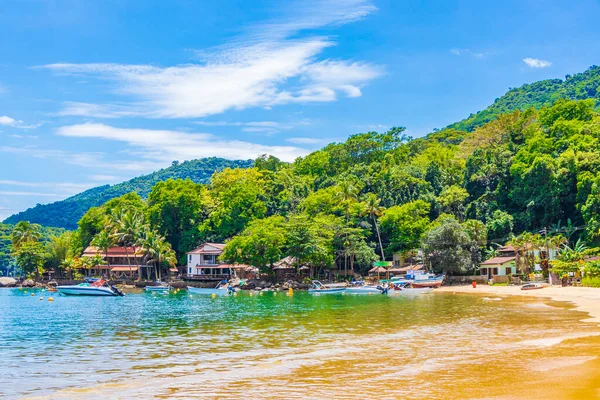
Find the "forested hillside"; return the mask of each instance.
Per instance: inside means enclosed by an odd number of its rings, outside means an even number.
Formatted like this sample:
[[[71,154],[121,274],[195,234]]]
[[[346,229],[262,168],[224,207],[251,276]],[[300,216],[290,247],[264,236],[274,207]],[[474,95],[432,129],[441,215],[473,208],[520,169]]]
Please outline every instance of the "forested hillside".
[[[539,108],[552,105],[558,99],[580,100],[589,99],[600,100],[600,66],[592,66],[587,71],[573,75],[566,75],[565,80],[557,79],[545,80],[523,85],[517,88],[510,89],[506,94],[495,100],[491,106],[459,122],[452,124],[449,128],[471,131],[475,128],[493,120],[501,114],[518,110],[522,111],[530,107]]]
[[[109,200],[130,192],[135,192],[145,199],[148,195],[153,185],[157,182],[172,178],[188,179],[198,183],[206,183],[215,171],[219,171],[227,167],[234,168],[244,168],[252,165],[251,160],[229,160],[218,158],[206,158],[180,163],[174,162],[172,166],[119,184],[102,186],[90,189],[67,199],[49,204],[39,205],[9,217],[3,223],[14,224],[20,221],[28,221],[46,226],[57,227],[68,229],[77,229],[77,222],[88,209],[102,204]]]
[[[187,180],[169,180],[155,184],[146,202],[134,193],[126,195],[89,210],[81,220],[72,238],[73,255],[91,243],[103,243],[111,238],[116,243],[161,248],[160,242],[173,249],[180,264],[185,264],[185,252],[206,241],[227,243],[223,257],[226,261],[254,265],[266,270],[283,256],[294,256],[299,263],[317,269],[353,269],[364,272],[378,259],[420,248],[425,251],[426,261],[434,270],[455,273],[471,272],[494,246],[510,242],[527,250],[539,245],[541,239],[534,233],[546,227],[553,246],[586,242],[588,246],[598,245],[600,232],[600,115],[594,111],[594,101],[558,100],[553,106],[508,113],[471,132],[448,129],[414,140],[405,136],[403,128],[394,128],[385,133],[370,132],[352,135],[346,142],[331,144],[289,164],[272,157],[258,158],[252,168],[226,169],[213,175],[209,185],[200,185]]]

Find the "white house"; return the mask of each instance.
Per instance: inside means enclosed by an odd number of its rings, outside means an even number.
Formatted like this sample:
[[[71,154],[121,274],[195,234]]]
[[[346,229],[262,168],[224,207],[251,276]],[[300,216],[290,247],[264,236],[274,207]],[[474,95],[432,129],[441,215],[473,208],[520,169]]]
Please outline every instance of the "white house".
[[[231,275],[230,266],[219,261],[219,257],[223,252],[225,244],[215,243],[205,243],[197,248],[187,253],[187,275],[191,276],[212,275]]]

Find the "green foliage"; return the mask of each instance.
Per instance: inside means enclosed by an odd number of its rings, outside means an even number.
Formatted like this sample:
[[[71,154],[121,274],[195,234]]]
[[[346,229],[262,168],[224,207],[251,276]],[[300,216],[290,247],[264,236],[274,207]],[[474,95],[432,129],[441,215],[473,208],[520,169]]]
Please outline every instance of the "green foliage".
[[[468,131],[492,121],[500,115],[516,110],[525,110],[531,107],[538,109],[549,106],[561,99],[577,100],[590,99],[596,100],[600,99],[600,67],[592,66],[585,72],[566,77],[565,81],[558,79],[554,79],[539,81],[509,90],[505,95],[495,100],[490,107],[448,127]]]
[[[90,208],[99,206],[114,198],[119,197],[127,193],[134,192],[143,198],[148,196],[154,183],[170,179],[188,179],[197,183],[207,183],[214,172],[229,168],[243,168],[250,167],[253,162],[249,160],[229,160],[211,157],[197,160],[186,161],[181,163],[176,162],[170,167],[114,185],[105,185],[91,189],[61,201],[49,204],[36,206],[7,218],[4,222],[8,224],[15,224],[20,221],[30,221],[46,226],[59,227],[72,230],[77,228],[77,222]]]
[[[431,266],[433,271],[455,274],[465,273],[472,268],[472,260],[471,247],[473,242],[469,235],[457,220],[453,218],[445,218],[440,224],[429,231],[425,236],[422,247],[426,265]]]
[[[390,244],[388,248],[389,252],[400,252],[410,250],[418,247],[422,236],[429,226],[429,213],[430,205],[422,200],[417,200],[400,206],[396,206],[386,209],[380,220],[382,230],[388,237]]]

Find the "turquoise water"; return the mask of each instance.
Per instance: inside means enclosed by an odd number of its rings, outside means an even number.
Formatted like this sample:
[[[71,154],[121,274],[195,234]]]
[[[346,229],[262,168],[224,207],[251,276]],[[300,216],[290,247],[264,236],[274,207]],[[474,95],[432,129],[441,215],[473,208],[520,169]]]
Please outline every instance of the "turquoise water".
[[[521,371],[532,371],[527,352],[542,352],[548,347],[567,343],[560,357],[570,357],[573,345],[585,347],[589,340],[578,344],[578,337],[597,335],[597,327],[579,323],[580,314],[529,301],[435,294],[409,298],[391,298],[384,296],[312,296],[297,292],[290,298],[285,293],[217,298],[189,296],[187,292],[166,295],[145,293],[129,294],[124,297],[67,297],[40,291],[4,289],[0,291],[0,394],[8,398],[147,398],[326,397],[373,397],[450,398],[447,393],[454,393],[457,398],[477,398],[482,393],[507,389],[497,384]],[[596,360],[596,353],[585,350],[588,358],[569,360],[577,365]],[[488,377],[480,374],[488,368],[499,369]],[[578,325],[578,334],[573,336],[573,323]],[[52,294],[54,302],[46,300]],[[515,358],[512,354],[526,354]]]

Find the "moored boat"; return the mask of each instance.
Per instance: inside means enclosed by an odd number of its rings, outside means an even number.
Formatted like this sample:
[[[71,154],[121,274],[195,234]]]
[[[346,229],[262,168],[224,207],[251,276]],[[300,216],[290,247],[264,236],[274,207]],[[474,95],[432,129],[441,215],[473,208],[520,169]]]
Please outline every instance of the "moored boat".
[[[379,287],[367,285],[362,281],[358,281],[356,282],[352,282],[351,286],[345,287],[345,294],[367,295],[380,294],[383,292]]]
[[[187,287],[187,290],[192,294],[211,295],[215,294],[216,295],[224,296],[235,293],[236,289],[230,286],[228,282],[224,280],[220,282],[216,287],[212,288],[203,288]]]
[[[154,285],[152,286],[146,286],[145,290],[147,291],[154,292],[167,292],[171,289],[169,285],[168,284],[164,282],[156,281]]]
[[[312,287],[307,292],[314,295],[319,294],[342,294],[346,291],[346,287],[332,287],[325,285],[317,280],[312,281]]]
[[[64,295],[93,296],[122,296],[124,295],[119,289],[114,286],[109,285],[106,281],[102,280],[98,280],[90,284],[87,282],[76,285],[69,285],[57,286],[58,292]]]
[[[435,290],[431,287],[415,287],[411,285],[413,284],[407,283],[395,283],[390,286],[386,291],[388,296],[415,295],[419,295],[429,293]]]
[[[531,290],[542,289],[548,286],[548,283],[544,282],[535,282],[531,283],[528,283],[522,286],[521,289],[522,290]]]

